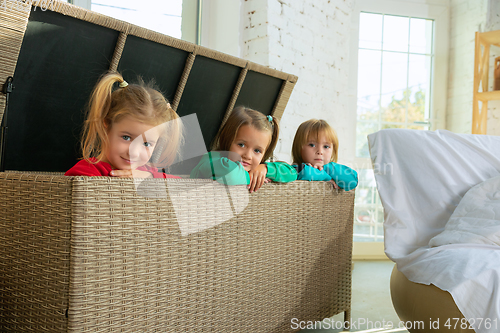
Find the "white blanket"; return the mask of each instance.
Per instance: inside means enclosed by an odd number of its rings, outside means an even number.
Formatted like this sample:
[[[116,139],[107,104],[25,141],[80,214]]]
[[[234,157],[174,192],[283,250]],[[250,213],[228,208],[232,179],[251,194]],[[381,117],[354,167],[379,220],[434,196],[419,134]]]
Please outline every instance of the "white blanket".
[[[451,244],[475,244],[500,245],[500,177],[495,177],[479,184],[468,191],[462,199],[447,223],[443,232],[432,238],[429,243],[429,246],[433,247]]]
[[[391,129],[377,132],[368,136],[369,146],[379,193],[384,207],[384,223],[385,251],[389,258],[396,262],[399,270],[411,281],[424,284],[432,284],[443,290],[450,292],[458,307],[465,317],[476,323],[482,320],[482,325],[474,330],[479,333],[500,332],[500,247],[496,245],[469,243],[452,244],[430,247],[429,241],[445,230],[445,226],[459,203],[467,191],[486,180],[500,175],[500,137],[477,135],[455,134],[448,131],[424,131]],[[484,325],[486,319],[492,325]]]

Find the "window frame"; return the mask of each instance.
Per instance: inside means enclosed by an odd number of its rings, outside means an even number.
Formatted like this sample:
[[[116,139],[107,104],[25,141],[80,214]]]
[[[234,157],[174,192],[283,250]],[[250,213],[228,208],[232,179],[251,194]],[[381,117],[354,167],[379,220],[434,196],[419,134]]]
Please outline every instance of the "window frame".
[[[448,35],[449,19],[449,0],[426,0],[417,3],[413,0],[357,0],[352,15],[351,25],[350,44],[349,95],[350,122],[355,129],[357,125],[357,95],[358,73],[359,25],[361,12],[367,12],[391,15],[425,18],[434,20],[434,57],[432,65],[431,82],[430,117],[431,126],[429,130],[446,129],[446,116],[448,69],[449,39]],[[353,259],[386,259],[382,242],[353,242]],[[351,147],[353,155],[353,166],[355,170],[366,169],[372,169],[371,159],[356,157],[356,131],[352,131]]]
[[[369,12],[393,15],[419,17],[433,19],[435,23],[434,36],[434,44],[435,50],[434,54],[433,73],[431,73],[432,90],[430,103],[431,107],[430,114],[431,130],[442,129],[446,128],[447,81],[448,73],[448,62],[449,42],[448,37],[449,15],[449,8],[447,0],[426,1],[426,3],[416,3],[409,0],[357,0],[355,8],[352,17],[350,52],[349,85],[349,91],[351,91],[349,104],[352,111],[350,120],[352,124],[356,125],[357,121],[357,98],[358,58],[359,34],[359,18],[361,12]],[[353,152],[355,167],[368,168],[372,167],[370,159],[356,157],[355,152]],[[354,148],[356,138],[356,134],[354,130],[352,139]]]

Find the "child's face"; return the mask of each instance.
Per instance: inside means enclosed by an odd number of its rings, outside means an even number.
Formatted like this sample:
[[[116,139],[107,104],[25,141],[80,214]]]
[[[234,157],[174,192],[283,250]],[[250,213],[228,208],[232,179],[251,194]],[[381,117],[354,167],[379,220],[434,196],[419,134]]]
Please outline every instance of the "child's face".
[[[304,163],[308,163],[315,167],[323,166],[329,163],[331,159],[333,151],[332,148],[332,143],[325,138],[324,134],[320,133],[317,138],[311,136],[308,141],[302,146],[301,153],[302,158]]]
[[[159,130],[152,125],[142,123],[131,117],[127,116],[118,122],[114,123],[108,133],[109,144],[107,153],[104,161],[109,163],[114,169],[127,170],[133,170],[147,163],[159,138]]]
[[[267,147],[271,139],[271,133],[264,131],[257,130],[255,127],[248,125],[244,125],[240,127],[234,140],[230,147],[229,151],[238,155],[230,154],[230,159],[234,161],[240,161],[245,170],[249,171],[258,166],[261,162]]]

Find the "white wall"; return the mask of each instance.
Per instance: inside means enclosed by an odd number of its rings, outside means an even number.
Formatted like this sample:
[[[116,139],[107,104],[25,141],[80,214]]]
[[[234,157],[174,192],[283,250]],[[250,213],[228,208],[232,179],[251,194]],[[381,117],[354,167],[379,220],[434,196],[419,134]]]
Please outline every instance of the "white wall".
[[[475,40],[475,31],[483,32],[500,29],[500,4],[498,0],[451,0],[450,41],[448,100],[447,119],[447,128],[453,132],[462,133],[470,133],[472,126],[472,108]],[[493,101],[488,104],[488,113],[487,134],[494,135],[500,135],[500,101]],[[489,91],[493,86],[493,69],[495,57],[500,55],[500,49],[492,46],[490,54],[490,69],[489,76],[490,80]]]
[[[488,113],[487,130],[487,134],[492,135],[500,135],[500,101],[492,101],[488,103]],[[496,0],[489,0],[487,7],[486,22],[484,31],[500,30],[500,1]],[[489,90],[493,90],[494,75],[493,74],[494,70],[495,58],[500,56],[500,48],[498,47],[492,46],[490,52],[490,71],[489,80],[490,78]]]
[[[447,128],[453,132],[462,133],[470,133],[472,126],[472,113],[474,50],[475,46],[475,32],[483,28],[486,18],[487,0],[450,0],[450,42],[449,65],[449,75],[447,113]]]
[[[268,11],[268,0],[247,0],[242,1],[241,18],[241,37],[240,42],[242,47],[241,50],[241,57],[256,63],[266,66],[270,66],[269,55],[269,49],[271,42],[269,34],[270,26],[268,19],[271,15]]]
[[[241,5],[240,1],[236,0],[203,0],[201,5],[202,7],[202,22],[201,45],[241,58],[241,44],[240,40],[241,30],[241,15],[240,11]],[[194,0],[190,0],[193,4]]]

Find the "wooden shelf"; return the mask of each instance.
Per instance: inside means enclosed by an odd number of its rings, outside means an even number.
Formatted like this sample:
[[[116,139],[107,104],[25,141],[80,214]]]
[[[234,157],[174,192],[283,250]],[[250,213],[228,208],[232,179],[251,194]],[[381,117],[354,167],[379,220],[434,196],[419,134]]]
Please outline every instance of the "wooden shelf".
[[[490,52],[490,46],[493,45],[500,46],[500,30],[481,33],[476,31],[475,42],[474,80],[473,89],[473,106],[472,129],[472,134],[486,134],[487,126],[488,101],[496,100],[500,100],[500,91],[488,91],[489,80],[488,79],[490,68],[489,64]],[[480,109],[479,102],[483,102]]]
[[[484,101],[499,100],[500,100],[500,90],[495,90],[497,91],[490,91],[477,93],[477,99],[484,102]]]
[[[480,33],[480,39],[481,43],[484,43],[492,45],[499,44],[498,33],[498,31],[488,31],[490,32],[486,32]]]

